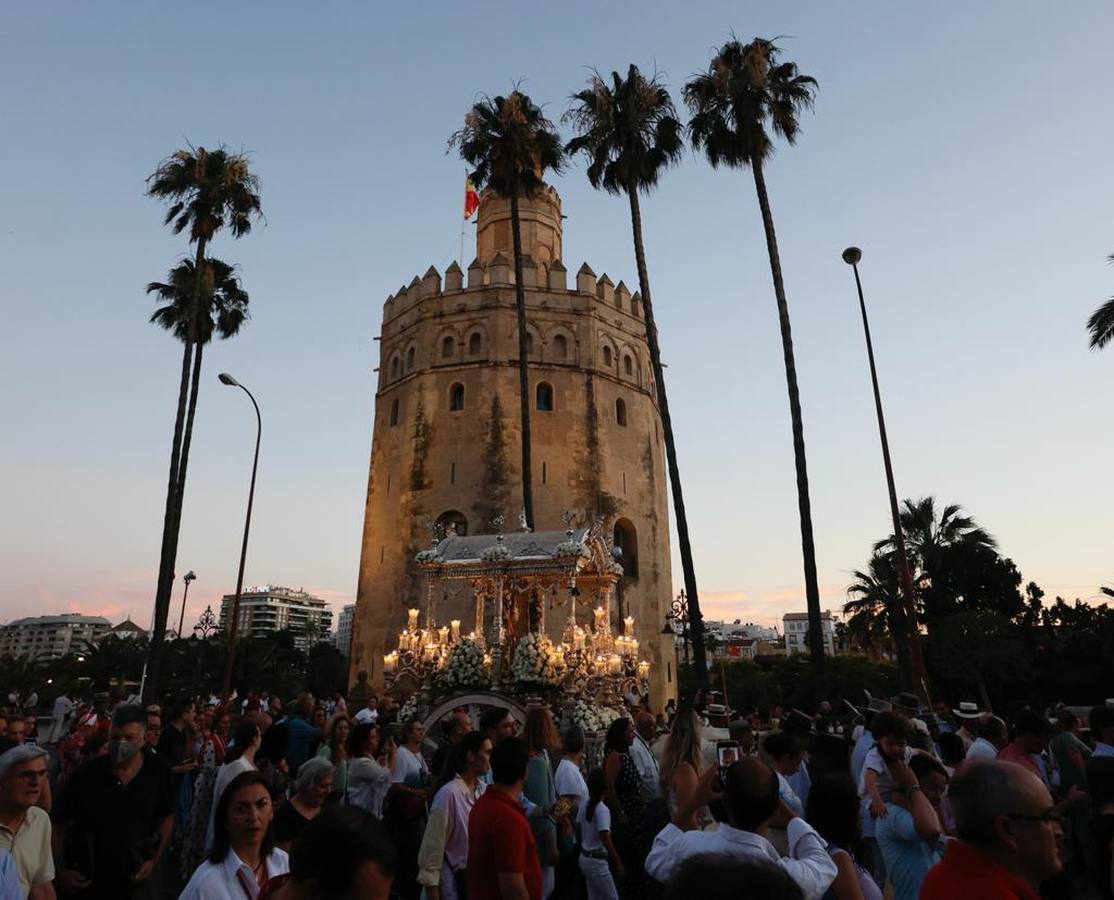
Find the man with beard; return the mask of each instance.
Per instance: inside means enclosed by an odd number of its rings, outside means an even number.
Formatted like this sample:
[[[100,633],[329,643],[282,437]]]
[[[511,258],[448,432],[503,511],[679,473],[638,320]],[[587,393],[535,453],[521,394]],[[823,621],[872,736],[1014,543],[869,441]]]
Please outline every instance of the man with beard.
[[[59,885],[63,890],[93,900],[152,896],[157,888],[150,880],[173,834],[174,788],[170,767],[145,747],[146,712],[138,706],[122,705],[113,714],[107,754],[88,761],[70,777],[55,805],[53,841]]]

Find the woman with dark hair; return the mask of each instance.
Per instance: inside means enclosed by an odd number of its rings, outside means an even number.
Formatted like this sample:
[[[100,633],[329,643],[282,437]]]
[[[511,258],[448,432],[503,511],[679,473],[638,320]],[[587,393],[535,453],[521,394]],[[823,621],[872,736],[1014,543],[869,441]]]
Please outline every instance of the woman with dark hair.
[[[453,768],[454,776],[438,790],[433,800],[418,854],[418,883],[424,887],[426,900],[457,900],[463,896],[468,856],[468,822],[474,804],[487,786],[481,779],[490,769],[491,739],[481,732],[473,731],[468,733],[454,745],[447,764]]]
[[[579,868],[585,880],[588,900],[618,900],[614,875],[621,880],[624,875],[624,865],[610,836],[611,824],[610,810],[603,801],[607,788],[607,778],[602,769],[594,769],[587,777],[588,799],[578,813],[577,821],[580,828],[582,844],[580,852]]]
[[[554,773],[554,786],[557,796],[568,804],[570,809],[570,828],[562,833],[559,840],[560,860],[557,865],[555,894],[562,898],[570,896],[570,891],[577,891],[581,880],[578,864],[579,827],[577,818],[579,811],[588,801],[588,789],[581,767],[586,741],[583,729],[576,725],[571,725],[564,734],[564,753]]]
[[[551,809],[557,798],[549,752],[561,745],[548,706],[530,706],[527,711],[523,736],[526,741],[530,754],[523,794],[530,802],[543,809]],[[557,833],[554,821],[548,816],[531,816],[529,821],[535,840],[543,878],[543,896],[548,897],[552,892],[555,885],[555,866],[558,858]]]
[[[378,819],[382,818],[384,800],[391,786],[391,772],[393,764],[394,744],[388,740],[385,750],[381,755],[380,731],[377,725],[372,723],[360,723],[350,731],[347,750],[348,756],[347,803],[362,808]]]
[[[316,756],[328,760],[333,764],[335,772],[334,794],[331,799],[343,799],[346,793],[348,761],[347,743],[350,732],[350,721],[346,713],[335,713],[328,721],[325,727],[324,738],[317,751]]]
[[[256,753],[255,760],[256,767],[265,776],[275,805],[279,806],[286,801],[290,780],[290,774],[286,759],[290,744],[290,731],[288,725],[284,722],[270,726],[263,734],[261,744]]]
[[[259,772],[249,771],[237,775],[229,784],[216,805],[214,843],[207,860],[196,870],[178,900],[255,900],[270,878],[287,873],[289,867],[288,854],[274,846],[272,830],[273,809],[266,781]]]
[[[234,778],[245,772],[256,770],[255,757],[261,746],[262,736],[258,725],[250,719],[244,719],[237,726],[233,734],[233,744],[226,752],[224,764],[218,769],[213,786],[204,845],[206,854],[212,848],[214,839],[215,809],[223,793]]]
[[[824,900],[882,900],[882,893],[874,879],[856,862],[854,854],[861,841],[858,791],[849,774],[838,772],[819,777],[811,786],[805,820],[816,829],[828,845],[827,850],[837,868],[837,876],[824,896]]]
[[[620,896],[636,900],[656,895],[657,883],[646,876],[643,866],[654,836],[648,825],[648,819],[641,791],[641,776],[630,754],[630,748],[635,738],[633,722],[626,718],[616,718],[606,732],[604,769],[607,785],[605,800],[612,814],[612,828],[614,840],[625,869],[626,875],[620,887]]]
[[[387,900],[397,864],[397,855],[392,841],[383,826],[363,810],[350,807],[331,807],[320,815],[307,827],[290,855],[290,873],[272,881],[265,893],[266,900],[351,900],[358,897],[362,900]]]

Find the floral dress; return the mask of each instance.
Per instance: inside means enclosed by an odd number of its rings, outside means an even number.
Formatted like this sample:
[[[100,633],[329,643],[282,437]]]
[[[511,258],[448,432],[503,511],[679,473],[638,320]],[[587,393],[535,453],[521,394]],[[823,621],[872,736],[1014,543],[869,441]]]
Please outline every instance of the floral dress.
[[[625,821],[613,823],[613,835],[617,851],[624,864],[626,878],[619,884],[619,892],[623,900],[645,900],[659,895],[659,885],[645,873],[644,864],[655,836],[650,827],[650,819],[646,814],[646,806],[641,795],[641,776],[629,752],[621,752],[620,757],[620,770],[616,780],[615,789]]]
[[[224,744],[217,735],[211,734],[201,743],[199,755],[199,768],[195,779],[192,804],[187,828],[184,834],[180,863],[183,878],[189,878],[205,857],[205,846],[208,826],[212,810],[217,774],[224,757]]]

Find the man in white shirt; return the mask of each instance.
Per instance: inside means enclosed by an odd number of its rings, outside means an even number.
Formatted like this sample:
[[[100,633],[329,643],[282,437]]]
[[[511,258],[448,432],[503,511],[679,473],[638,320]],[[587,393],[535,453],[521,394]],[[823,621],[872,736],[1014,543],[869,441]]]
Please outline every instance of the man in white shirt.
[[[966,760],[993,760],[1008,743],[1008,731],[1005,722],[998,717],[990,716],[980,723],[978,730],[978,736],[967,751]]]
[[[645,711],[640,711],[635,718],[636,735],[634,741],[630,748],[630,755],[639,773],[641,781],[640,788],[642,799],[645,803],[651,803],[661,796],[659,777],[659,763],[651,748],[651,743],[656,736],[656,723],[653,715]]]
[[[781,867],[801,889],[806,900],[819,900],[835,879],[838,870],[826,851],[824,842],[811,826],[795,815],[778,799],[779,783],[773,769],[756,759],[748,758],[734,763],[724,774],[725,786],[722,797],[729,820],[714,831],[682,831],[676,824],[669,824],[657,835],[645,863],[646,872],[658,881],[668,882],[684,861],[697,856],[717,855],[735,859],[759,859]],[[714,766],[704,773],[698,788],[689,799],[677,809],[675,822],[691,821],[695,810],[721,797],[713,791],[720,773]],[[771,823],[786,824],[790,857],[781,858],[765,836]]]
[[[1096,739],[1096,745],[1091,758],[1114,757],[1114,707],[1107,705],[1092,707],[1088,717],[1088,722],[1091,734]]]

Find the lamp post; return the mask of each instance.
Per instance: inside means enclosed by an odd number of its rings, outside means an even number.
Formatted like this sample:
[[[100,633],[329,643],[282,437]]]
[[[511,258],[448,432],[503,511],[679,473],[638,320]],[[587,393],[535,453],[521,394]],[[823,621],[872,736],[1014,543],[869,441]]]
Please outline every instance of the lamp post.
[[[916,617],[915,592],[901,523],[882,404],[868,319],[858,267],[863,252],[857,247],[849,247],[842,252],[842,260],[853,268],[863,324],[872,383],[893,526],[898,570],[904,602],[900,612],[904,621],[904,638],[907,643],[905,653],[907,657],[903,669],[903,677],[912,682],[912,687],[925,704],[930,704],[926,673]]]
[[[220,696],[226,701],[230,694],[232,674],[235,655],[235,645],[238,623],[238,614],[242,591],[243,579],[251,520],[261,435],[261,417],[258,405],[250,391],[229,374],[221,373],[218,377],[222,384],[241,388],[252,402],[257,418],[257,436],[249,492],[243,539],[239,564],[236,590],[229,619],[228,644]]]
[[[183,638],[182,632],[184,624],[184,615],[190,583],[197,577],[191,569],[183,576],[184,588],[179,627],[177,634],[179,639]]]

